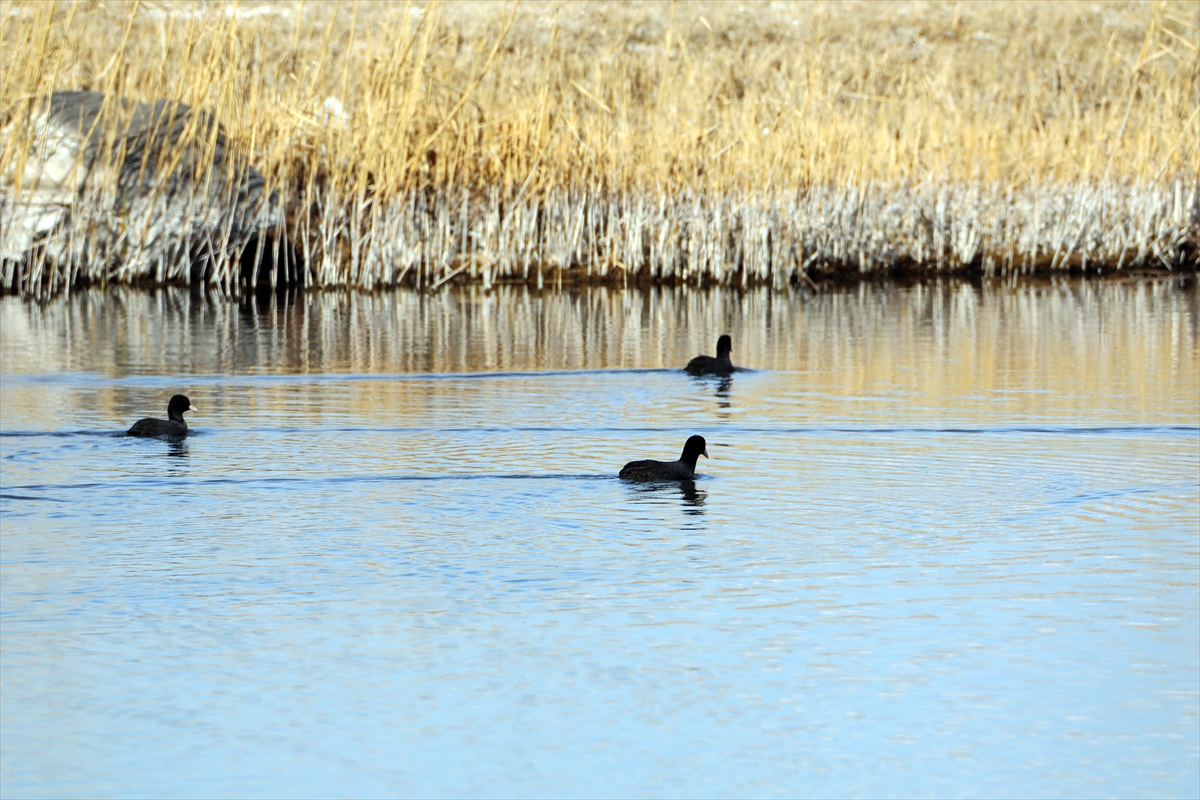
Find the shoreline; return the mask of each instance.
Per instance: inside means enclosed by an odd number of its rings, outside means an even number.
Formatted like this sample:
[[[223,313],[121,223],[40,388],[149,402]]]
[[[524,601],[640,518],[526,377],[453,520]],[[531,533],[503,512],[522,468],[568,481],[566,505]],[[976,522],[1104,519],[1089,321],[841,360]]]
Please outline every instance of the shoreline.
[[[969,286],[981,291],[1054,288],[1065,286],[1128,284],[1171,285],[1184,292],[1200,292],[1200,269],[1174,270],[1147,267],[1133,270],[1042,270],[1030,273],[988,277],[979,270],[968,272],[903,271],[817,275],[812,282],[795,282],[781,288],[765,282],[743,286],[706,283],[700,285],[672,282],[630,281],[624,284],[592,280],[568,273],[562,280],[544,279],[542,287],[525,280],[497,280],[486,286],[478,279],[453,280],[433,290],[406,284],[373,287],[280,285],[273,288],[263,284],[256,291],[226,292],[218,285],[179,282],[81,283],[47,296],[0,290],[0,298],[12,298],[41,305],[75,296],[108,292],[141,294],[184,293],[195,299],[214,300],[253,305],[270,304],[277,300],[292,301],[307,295],[331,297],[342,296],[381,297],[399,293],[431,297],[447,293],[469,293],[487,297],[514,291],[535,296],[600,291],[618,293],[681,292],[746,294],[764,291],[778,296],[799,295],[815,296],[856,290],[926,288]]]

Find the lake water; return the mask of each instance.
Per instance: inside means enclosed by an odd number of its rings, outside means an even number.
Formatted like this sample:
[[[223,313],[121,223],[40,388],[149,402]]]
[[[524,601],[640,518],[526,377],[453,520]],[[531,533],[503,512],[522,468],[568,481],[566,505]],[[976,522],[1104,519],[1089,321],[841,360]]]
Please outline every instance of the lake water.
[[[1135,281],[980,287],[956,283],[819,292],[451,290],[438,295],[309,293],[247,306],[179,291],[88,291],[40,305],[0,298],[0,613],[0,792],[4,797],[423,796],[1195,796],[1200,785],[1200,319],[1195,282]],[[709,440],[695,485],[629,486],[614,476],[632,458],[674,459],[691,433]],[[120,436],[139,416],[163,416],[172,392],[190,395],[192,435],[181,443]],[[735,363],[752,368],[727,380],[690,378],[677,368],[731,333]]]

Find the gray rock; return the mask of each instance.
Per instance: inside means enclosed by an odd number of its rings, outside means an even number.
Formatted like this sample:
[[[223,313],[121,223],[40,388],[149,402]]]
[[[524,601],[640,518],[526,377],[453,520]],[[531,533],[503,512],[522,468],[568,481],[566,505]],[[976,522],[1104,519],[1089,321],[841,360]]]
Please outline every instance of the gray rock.
[[[241,251],[257,232],[281,222],[278,194],[265,195],[263,174],[232,150],[224,130],[211,114],[166,99],[147,104],[105,97],[97,92],[61,91],[31,105],[9,109],[0,120],[0,146],[5,155],[0,162],[0,254],[3,289],[13,290],[15,281],[37,279],[30,272],[30,261],[37,260],[37,269],[70,283],[78,276],[94,280],[150,281],[154,282],[234,279]]]

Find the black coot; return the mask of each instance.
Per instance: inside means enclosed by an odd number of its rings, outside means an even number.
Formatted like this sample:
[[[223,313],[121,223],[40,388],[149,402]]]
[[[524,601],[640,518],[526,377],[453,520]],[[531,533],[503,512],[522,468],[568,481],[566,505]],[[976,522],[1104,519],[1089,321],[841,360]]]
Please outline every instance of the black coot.
[[[128,430],[127,435],[138,437],[182,437],[187,435],[188,427],[183,416],[184,412],[197,410],[185,395],[174,395],[168,403],[168,419],[145,418],[138,421]]]
[[[705,438],[694,434],[686,441],[680,460],[672,462],[664,462],[653,460],[632,461],[626,464],[618,474],[621,479],[644,481],[671,481],[694,480],[696,463],[700,455],[708,457]]]
[[[692,375],[729,375],[734,372],[735,368],[730,359],[731,345],[731,338],[727,335],[721,335],[717,342],[717,357],[702,355],[692,359],[686,366],[686,372]]]

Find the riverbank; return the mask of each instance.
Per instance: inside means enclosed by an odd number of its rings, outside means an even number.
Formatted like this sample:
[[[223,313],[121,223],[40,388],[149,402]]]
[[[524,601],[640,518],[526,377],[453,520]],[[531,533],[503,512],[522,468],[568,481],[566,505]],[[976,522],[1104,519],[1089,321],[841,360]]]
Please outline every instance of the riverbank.
[[[42,296],[77,284],[206,282],[233,294],[280,284],[371,289],[399,284],[430,288],[460,282],[783,285],[890,275],[960,274],[983,277],[1137,269],[1196,270],[1200,260],[1200,59],[1200,12],[1182,1],[1122,6],[910,4],[733,5],[729,4],[422,4],[244,3],[234,6],[11,4],[0,28],[0,46],[14,57],[0,80],[0,107],[8,109],[0,158],[0,235],[33,228],[26,194],[41,175],[31,126],[39,100],[54,90],[80,88],[144,102],[163,98],[186,103],[219,119],[231,147],[253,164],[284,211],[251,241],[224,246],[220,228],[206,231],[204,246],[142,247],[138,235],[115,236],[103,249],[89,243],[98,222],[126,214],[101,191],[55,199],[64,213],[26,248],[6,247],[0,290]],[[180,162],[168,156],[153,162],[166,172]],[[210,179],[200,170],[189,173],[195,188]],[[179,144],[204,150],[207,139]]]

